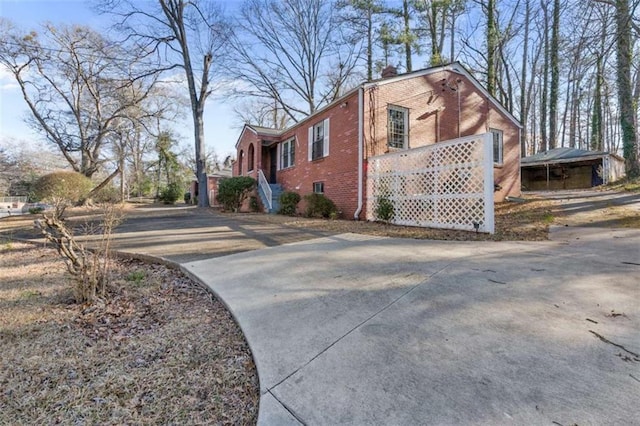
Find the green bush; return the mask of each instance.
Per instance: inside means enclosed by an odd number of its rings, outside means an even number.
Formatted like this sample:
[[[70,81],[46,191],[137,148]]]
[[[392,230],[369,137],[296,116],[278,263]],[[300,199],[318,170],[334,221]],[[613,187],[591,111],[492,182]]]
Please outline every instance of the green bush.
[[[298,193],[289,191],[284,191],[280,196],[279,200],[280,204],[280,208],[278,213],[284,215],[292,216],[296,214],[297,206],[301,199],[301,197]]]
[[[337,217],[338,212],[335,203],[330,199],[322,194],[312,193],[304,197],[307,205],[305,213],[305,217],[315,217],[324,218]]]
[[[42,207],[32,207],[28,209],[28,210],[30,214],[38,214],[44,212],[45,209]]]
[[[34,183],[34,192],[35,198],[39,201],[44,201],[54,205],[56,212],[56,217],[60,217],[68,205],[75,205],[85,200],[89,194],[93,186],[91,180],[85,176],[79,173],[70,171],[61,171],[48,174],[41,177]]]
[[[191,194],[190,192],[186,192],[183,197],[185,204],[191,204]]]
[[[377,197],[377,204],[375,210],[375,215],[377,219],[385,222],[389,222],[393,218],[394,214],[394,207],[392,202],[385,196]]]
[[[249,203],[249,207],[252,212],[259,212],[260,210],[260,205],[256,196],[251,196],[250,199]]]
[[[220,181],[218,189],[218,193],[216,199],[222,205],[225,210],[237,212],[248,195],[251,190],[255,188],[256,180],[250,177],[244,176],[240,176],[238,177],[227,178]]]
[[[175,204],[178,199],[183,195],[182,186],[178,183],[174,182],[171,183],[161,191],[159,198],[164,204]]]

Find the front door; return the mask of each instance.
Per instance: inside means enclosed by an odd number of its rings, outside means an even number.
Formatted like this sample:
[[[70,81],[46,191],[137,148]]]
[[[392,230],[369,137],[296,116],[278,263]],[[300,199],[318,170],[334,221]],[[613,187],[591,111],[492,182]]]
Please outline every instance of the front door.
[[[277,171],[277,146],[278,145],[274,146],[270,149],[270,164],[269,183],[273,184],[277,183],[276,177]]]

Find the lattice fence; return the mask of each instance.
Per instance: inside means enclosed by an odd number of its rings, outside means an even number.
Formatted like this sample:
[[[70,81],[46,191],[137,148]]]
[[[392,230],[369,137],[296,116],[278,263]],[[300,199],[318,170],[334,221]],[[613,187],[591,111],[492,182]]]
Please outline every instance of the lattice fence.
[[[478,227],[478,231],[494,233],[493,168],[492,140],[491,133],[452,140],[414,149],[369,158],[368,162],[367,181],[367,220],[378,220],[380,211],[387,207],[387,211],[392,210],[391,224],[451,229],[474,230]]]

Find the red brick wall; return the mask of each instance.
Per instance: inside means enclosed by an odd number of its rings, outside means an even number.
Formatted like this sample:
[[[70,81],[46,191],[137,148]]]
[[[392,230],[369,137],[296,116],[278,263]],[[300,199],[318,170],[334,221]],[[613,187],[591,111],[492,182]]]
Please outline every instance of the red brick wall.
[[[339,104],[298,125],[282,136],[283,142],[295,135],[296,139],[295,152],[295,166],[290,168],[278,171],[278,182],[282,184],[285,189],[297,192],[302,196],[313,193],[313,182],[324,182],[324,195],[333,200],[344,218],[351,219],[357,207],[358,135],[358,97],[356,92]],[[328,157],[308,162],[308,129],[315,124],[329,117],[329,153]],[[304,201],[298,207],[304,210]]]
[[[495,193],[495,201],[502,201],[506,195],[520,195],[519,144],[518,127],[486,99],[465,76],[447,70],[423,76],[379,85],[366,90],[364,96],[365,123],[370,119],[364,130],[366,156],[376,156],[392,151],[387,145],[387,106],[394,105],[409,108],[409,148],[414,148],[461,137],[488,132],[490,128],[502,130],[504,143],[503,165],[494,167],[494,180],[502,186],[502,190]],[[458,96],[461,104],[458,109]]]

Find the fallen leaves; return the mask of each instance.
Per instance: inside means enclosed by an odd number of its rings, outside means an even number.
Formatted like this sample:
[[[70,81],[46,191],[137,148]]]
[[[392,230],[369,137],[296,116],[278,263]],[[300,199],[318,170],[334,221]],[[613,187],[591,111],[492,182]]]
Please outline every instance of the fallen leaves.
[[[83,423],[130,424],[134,423],[191,424],[255,424],[259,397],[258,379],[250,352],[240,330],[222,304],[207,291],[180,273],[161,265],[149,265],[135,261],[118,261],[105,297],[91,306],[70,305],[64,266],[51,250],[13,242],[13,247],[3,250],[0,275],[13,277],[0,283],[0,346],[2,350],[0,363],[0,424]],[[126,279],[133,269],[144,271],[144,279],[133,282]]]

